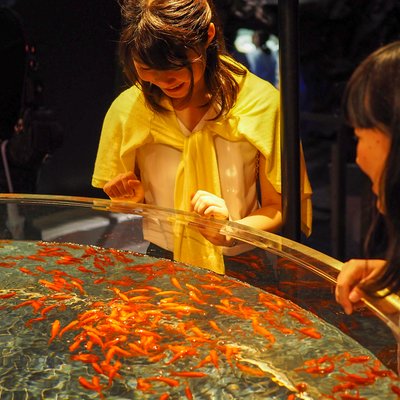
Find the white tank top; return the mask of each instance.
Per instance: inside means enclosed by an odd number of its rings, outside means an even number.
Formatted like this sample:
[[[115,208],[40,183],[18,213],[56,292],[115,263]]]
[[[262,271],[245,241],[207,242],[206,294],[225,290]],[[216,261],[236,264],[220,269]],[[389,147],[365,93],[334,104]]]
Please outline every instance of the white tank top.
[[[257,173],[256,169],[257,149],[247,141],[230,142],[216,135],[214,140],[217,156],[222,196],[226,203],[233,221],[243,218],[259,207],[256,186]],[[145,193],[145,203],[173,209],[174,205],[174,199],[175,179],[182,152],[165,144],[155,143],[149,143],[139,148],[137,152],[137,160]],[[158,222],[145,219],[143,228],[146,239],[168,250],[173,250],[173,238],[170,226],[160,227]],[[234,247],[224,248],[224,255],[233,255],[238,254],[251,248],[248,244],[240,244]],[[193,131],[194,132],[201,129],[207,121],[205,115]],[[187,136],[192,133],[178,119],[183,134]]]

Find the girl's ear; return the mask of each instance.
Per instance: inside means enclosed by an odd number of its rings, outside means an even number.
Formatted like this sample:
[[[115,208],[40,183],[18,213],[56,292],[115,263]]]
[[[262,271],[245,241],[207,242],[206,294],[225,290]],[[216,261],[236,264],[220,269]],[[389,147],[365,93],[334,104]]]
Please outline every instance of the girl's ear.
[[[216,33],[216,31],[214,23],[211,22],[208,29],[208,33],[207,46],[209,45],[214,38]]]

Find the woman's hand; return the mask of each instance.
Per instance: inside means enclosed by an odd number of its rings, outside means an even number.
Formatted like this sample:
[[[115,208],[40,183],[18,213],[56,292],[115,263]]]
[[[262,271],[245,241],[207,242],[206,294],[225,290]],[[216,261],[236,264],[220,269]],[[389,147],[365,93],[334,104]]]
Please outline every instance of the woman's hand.
[[[364,296],[364,292],[360,289],[359,285],[369,280],[374,280],[384,267],[386,264],[386,260],[368,259],[353,259],[343,264],[342,271],[338,275],[335,293],[336,301],[341,304],[346,314],[351,314],[355,308],[362,306],[362,297]]]
[[[225,201],[221,198],[211,193],[199,189],[192,198],[191,202],[192,210],[205,217],[212,217],[216,219],[223,220],[229,219],[229,213]],[[204,228],[198,226],[197,228],[202,235],[213,244],[219,246],[232,246],[234,242],[231,238],[218,232],[213,232],[212,229],[207,229],[206,223]]]
[[[192,210],[201,215],[207,217],[211,217],[224,220],[229,219],[229,213],[225,201],[221,198],[209,192],[201,190],[198,190],[192,198],[191,202]]]
[[[104,185],[103,190],[112,200],[128,200],[137,203],[143,202],[144,198],[144,190],[142,185],[133,172],[128,172],[120,174],[113,179],[108,182]]]

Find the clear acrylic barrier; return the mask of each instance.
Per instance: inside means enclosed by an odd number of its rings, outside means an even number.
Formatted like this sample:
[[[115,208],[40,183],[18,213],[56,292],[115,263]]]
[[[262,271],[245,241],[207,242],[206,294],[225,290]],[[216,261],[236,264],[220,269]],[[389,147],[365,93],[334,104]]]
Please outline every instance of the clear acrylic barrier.
[[[368,398],[373,398],[374,390],[378,399],[384,385],[379,379],[390,379],[387,396],[397,397],[396,377],[390,374],[398,368],[397,349],[400,302],[397,296],[391,295],[382,300],[364,299],[367,307],[351,316],[346,316],[334,300],[334,285],[341,266],[340,262],[315,250],[277,235],[259,231],[236,223],[200,218],[193,214],[141,204],[77,197],[12,194],[1,194],[0,199],[0,237],[6,249],[7,244],[42,243],[77,244],[102,249],[115,249],[132,253],[146,254],[148,245],[143,228],[144,221],[151,229],[164,231],[167,224],[173,223],[198,227],[208,232],[225,232],[240,242],[250,245],[253,250],[226,259],[226,277],[229,288],[236,282],[245,282],[264,300],[263,305],[267,304],[265,293],[290,302],[280,306],[279,299],[269,308],[280,307],[279,313],[293,303],[295,308],[289,312],[302,327],[294,329],[304,333],[305,338],[296,342],[288,331],[280,337],[285,328],[292,329],[293,320],[286,326],[268,325],[269,332],[276,332],[273,345],[267,354],[275,360],[268,359],[269,368],[274,367],[275,374],[289,366],[288,362],[273,354],[272,348],[279,349],[278,340],[285,341],[284,347],[297,346],[298,355],[307,373],[300,372],[301,382],[291,375],[280,376],[281,381],[290,380],[291,384],[283,384],[289,391],[275,398],[287,398],[291,393],[299,398],[318,398],[322,393],[339,399],[341,395],[359,395],[362,399],[363,390],[367,390]],[[100,376],[100,382],[106,375],[111,383],[110,373],[103,371],[92,376],[92,381],[80,382],[85,394],[91,391],[107,398],[121,398],[112,393],[117,387],[114,381],[111,389],[97,381],[93,376]],[[201,396],[199,387],[190,381],[189,388],[181,391],[190,399],[189,389],[196,398],[241,398],[246,385],[241,387],[243,377],[239,377],[237,397],[230,392],[226,397],[221,394],[232,389],[228,384],[219,395],[215,393]],[[143,381],[135,373],[131,376],[125,371],[126,381],[135,386],[134,391],[139,398],[152,398],[152,390],[157,392],[158,387],[149,389],[150,381]],[[250,321],[255,335],[268,326],[253,315],[250,309],[242,308],[244,319]],[[169,382],[173,386],[169,387],[164,372],[156,383],[163,379],[172,398],[180,398],[180,381]],[[6,298],[11,289],[5,286],[0,291],[1,311],[13,298]],[[327,331],[324,337],[319,338],[313,327],[325,329],[325,323],[339,331],[332,335]],[[198,274],[195,266],[193,274],[201,279],[223,279],[202,269]],[[248,381],[253,398],[266,398],[265,391],[257,397],[257,385]],[[122,298],[128,287],[110,288]],[[257,367],[266,373],[273,374],[270,370],[259,359]],[[13,393],[13,389],[0,379],[0,388],[4,386],[4,393]],[[118,362],[131,360],[132,354],[125,357],[121,354],[114,357]],[[336,346],[344,346],[340,352],[341,356],[330,356]],[[358,342],[344,352],[349,337]],[[240,300],[239,294],[231,297],[229,305]],[[257,365],[248,359],[247,372],[256,374],[248,365]],[[8,267],[0,270],[8,272],[13,283],[15,279]],[[196,316],[192,317],[185,325],[188,330]],[[318,316],[318,321],[310,321],[310,315]],[[243,288],[237,293],[243,293],[243,299],[247,289]],[[214,359],[214,368],[222,374],[221,367],[217,368]],[[314,341],[311,347],[307,349],[309,339]],[[0,368],[0,377],[8,374]],[[214,299],[217,306],[224,307],[229,303],[221,305]],[[191,366],[191,373],[199,370]],[[294,371],[303,371],[297,366]],[[33,272],[28,272],[30,279]],[[210,299],[207,304],[214,304]]]

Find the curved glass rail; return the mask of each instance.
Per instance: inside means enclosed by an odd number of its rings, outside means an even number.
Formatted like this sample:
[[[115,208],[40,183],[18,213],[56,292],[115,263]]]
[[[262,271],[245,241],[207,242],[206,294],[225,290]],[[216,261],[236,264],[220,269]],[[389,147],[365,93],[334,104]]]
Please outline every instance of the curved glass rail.
[[[342,266],[341,262],[314,249],[272,233],[256,230],[249,227],[231,222],[224,222],[200,218],[196,215],[172,209],[168,209],[142,204],[134,204],[127,202],[115,202],[105,199],[69,196],[22,194],[0,194],[0,203],[6,204],[9,209],[7,213],[12,217],[13,213],[12,204],[21,207],[32,206],[40,216],[42,211],[46,214],[40,221],[49,219],[54,222],[54,231],[61,230],[60,236],[64,236],[62,229],[66,224],[72,233],[91,230],[91,236],[84,243],[97,245],[105,244],[104,239],[108,235],[104,232],[92,232],[91,222],[96,225],[96,215],[99,219],[98,224],[112,225],[119,222],[129,220],[136,221],[135,217],[151,218],[160,222],[173,220],[202,227],[215,232],[225,232],[237,240],[268,251],[269,253],[278,255],[290,260],[328,281],[335,284],[337,275]],[[366,306],[379,316],[393,331],[396,335],[400,335],[399,319],[400,305],[400,296],[392,295],[382,300],[368,298],[364,299]],[[126,248],[145,251],[147,244],[140,233],[138,236],[131,236],[126,246],[126,238],[122,237],[123,233],[114,230],[111,237],[116,248]],[[92,210],[87,221],[80,219],[80,212],[72,213],[68,220],[68,212],[61,221],[57,221],[61,208],[70,209]],[[38,236],[33,238],[38,240],[47,239],[38,233]],[[53,205],[57,210],[47,211]],[[118,214],[127,215],[126,219]],[[101,221],[102,216],[105,220]]]
[[[241,356],[236,359],[237,365],[244,369],[239,372],[252,377],[249,382],[254,398],[266,398],[265,393],[272,388],[263,388],[262,396],[256,397],[260,376],[253,382],[256,366],[264,374],[273,374],[289,392],[283,391],[280,398],[287,398],[292,392],[301,398],[318,398],[322,393],[337,396],[341,394],[355,395],[361,390],[370,390],[367,398],[386,385],[388,389],[387,398],[396,398],[398,389],[392,373],[397,370],[397,343],[400,333],[398,321],[400,308],[399,298],[393,295],[381,300],[365,299],[365,308],[350,316],[346,316],[334,300],[334,287],[341,265],[339,261],[308,247],[277,235],[252,229],[236,223],[201,218],[193,214],[141,204],[132,204],[128,202],[113,202],[109,200],[77,197],[13,194],[1,194],[0,199],[0,237],[3,251],[0,262],[0,273],[4,272],[3,286],[0,290],[1,313],[7,304],[13,304],[14,309],[25,310],[18,305],[34,294],[26,294],[24,287],[31,285],[43,295],[42,290],[52,290],[50,286],[43,289],[43,283],[50,280],[39,277],[40,269],[35,262],[38,253],[33,253],[34,245],[47,246],[49,254],[65,251],[70,255],[56,259],[62,274],[68,273],[66,264],[78,262],[79,257],[74,254],[82,249],[74,248],[75,244],[83,247],[87,253],[74,280],[79,283],[78,278],[85,282],[86,291],[92,290],[97,295],[95,282],[105,282],[100,279],[106,279],[96,268],[92,252],[97,249],[99,253],[115,258],[115,250],[125,252],[131,259],[139,257],[129,268],[133,275],[136,265],[147,264],[140,257],[148,257],[149,244],[154,238],[157,244],[167,234],[176,235],[176,226],[198,230],[209,236],[222,232],[238,241],[238,252],[225,255],[225,276],[211,273],[205,265],[175,263],[174,276],[185,281],[188,287],[203,287],[202,291],[188,290],[192,297],[188,300],[202,308],[208,319],[210,314],[220,323],[229,323],[224,319],[219,321],[220,315],[213,314],[219,306],[227,313],[234,313],[229,318],[240,318],[249,323],[250,332],[244,332],[240,343],[248,349],[255,343],[247,343],[245,337],[259,334],[267,339],[266,325],[261,324],[260,315],[265,318],[266,313],[260,314],[259,307],[270,307],[269,311],[275,308],[284,324],[269,321],[269,332],[274,332],[274,338],[268,337],[268,358],[253,358],[242,349]],[[164,374],[153,381],[141,380],[129,370],[125,370],[125,386],[133,385],[146,398],[151,398],[149,387],[163,380],[171,395],[179,396],[179,389],[184,393],[184,383],[190,378],[175,375],[175,381],[168,381]],[[139,276],[130,275],[130,289],[117,279],[119,273],[116,266],[115,272],[111,269],[107,270],[108,283],[117,281],[121,286],[108,286],[104,296],[97,299],[108,310],[116,299],[109,300],[110,292],[121,302],[132,287]],[[197,361],[205,363],[204,368],[214,368],[222,374],[222,365],[229,364],[226,353],[222,353],[221,347],[212,347],[211,353],[203,354],[204,346],[196,347],[203,358]],[[291,363],[296,358],[287,351],[290,362],[278,352],[279,347],[271,341],[284,343],[286,349],[294,348],[303,363],[306,374],[299,383],[288,371],[302,371],[298,364],[295,368]],[[83,388],[108,398],[112,390],[102,383],[96,387],[97,379],[79,382]],[[13,252],[21,252],[24,265],[15,260],[18,270],[30,283],[23,283],[17,275],[16,266],[12,268],[6,262]],[[193,323],[203,326],[200,318],[183,314],[177,316],[183,320],[178,325],[184,323],[187,330],[196,331]],[[221,390],[229,398],[235,398],[231,391],[238,385],[238,396],[243,396],[246,389],[237,382],[231,382]],[[221,283],[220,294],[211,296],[205,280],[215,284],[214,279]],[[114,362],[132,361],[132,348],[130,355],[104,355]],[[150,261],[164,271],[156,259],[164,260],[164,253],[151,253]],[[220,352],[225,364],[220,360],[218,369],[214,350]],[[255,305],[249,300],[256,293],[262,304]],[[190,379],[190,390],[197,393],[200,389]],[[24,294],[16,303],[16,297],[7,295],[14,292]],[[296,342],[293,332],[303,332],[303,337]],[[187,374],[201,373],[192,364]],[[302,328],[296,327],[293,319],[287,320],[288,313],[299,322]],[[167,285],[169,291],[176,292],[177,287],[170,287],[163,280],[159,285]],[[49,265],[42,264],[44,273],[50,274]],[[97,373],[101,381],[108,374],[104,371]],[[236,327],[236,322],[230,320],[229,332]],[[378,378],[390,379],[390,384],[378,382]],[[160,277],[153,271],[150,279],[166,279]],[[92,325],[84,335],[95,334]],[[330,355],[335,348],[340,349],[340,355]],[[255,309],[240,306],[245,301]],[[115,376],[110,385],[117,390]],[[228,291],[231,297],[220,303]],[[163,368],[174,364],[164,361]],[[202,296],[209,296],[207,302],[203,302]],[[318,332],[326,332],[321,339]],[[307,340],[314,340],[310,348]],[[204,336],[195,340],[206,341]],[[57,251],[54,247],[56,243],[60,244]],[[385,368],[378,367],[378,360]],[[45,307],[43,306],[37,313],[41,313]],[[224,344],[229,340],[224,336]],[[0,377],[0,390],[3,384]],[[63,358],[62,366],[67,364]],[[276,355],[271,349],[277,349]],[[329,371],[335,366],[335,372]],[[219,337],[218,346],[222,343]],[[118,376],[118,370],[113,373]]]

